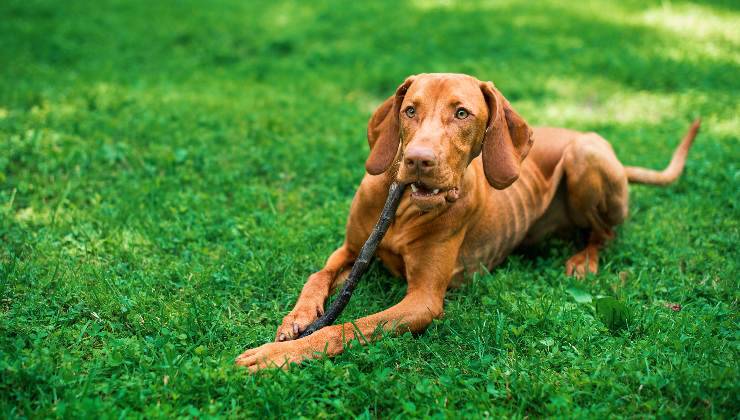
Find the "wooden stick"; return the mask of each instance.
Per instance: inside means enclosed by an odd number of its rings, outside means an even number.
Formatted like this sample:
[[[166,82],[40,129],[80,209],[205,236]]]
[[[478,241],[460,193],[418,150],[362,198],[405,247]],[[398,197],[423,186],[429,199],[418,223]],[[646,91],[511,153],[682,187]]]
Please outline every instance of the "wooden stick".
[[[347,305],[356,286],[367,269],[372,258],[378,246],[382,240],[392,221],[406,186],[393,181],[389,189],[388,197],[385,203],[379,219],[368,238],[361,249],[349,275],[336,299],[332,303],[327,311],[318,319],[308,326],[304,332],[300,334],[299,338],[305,337],[326,326],[333,324],[338,317]]]

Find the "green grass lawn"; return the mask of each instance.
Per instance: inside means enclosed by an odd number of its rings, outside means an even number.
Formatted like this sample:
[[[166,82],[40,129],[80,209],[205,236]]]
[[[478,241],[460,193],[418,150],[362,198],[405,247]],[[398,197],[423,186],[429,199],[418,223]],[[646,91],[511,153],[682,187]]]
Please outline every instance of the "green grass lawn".
[[[0,4],[0,417],[277,416],[338,417],[491,415],[589,417],[648,415],[734,418],[739,409],[740,189],[740,11],[733,2],[707,4],[651,1],[546,3],[421,0],[408,2],[72,1],[3,0]],[[370,346],[353,348],[337,358],[252,376],[232,363],[241,351],[271,340],[306,279],[342,241],[350,201],[364,171],[366,123],[372,111],[409,74],[439,71],[462,72],[493,81],[530,123],[599,131],[626,164],[663,167],[692,119],[702,115],[704,123],[681,180],[667,188],[632,186],[630,218],[604,255],[601,272],[578,286],[591,294],[614,296],[626,303],[632,315],[627,329],[610,331],[566,290],[574,283],[563,275],[565,259],[576,251],[576,243],[552,239],[526,254],[516,254],[489,275],[476,276],[446,297],[446,316],[419,336],[385,337]],[[375,263],[342,318],[348,320],[386,308],[402,298],[406,285]]]

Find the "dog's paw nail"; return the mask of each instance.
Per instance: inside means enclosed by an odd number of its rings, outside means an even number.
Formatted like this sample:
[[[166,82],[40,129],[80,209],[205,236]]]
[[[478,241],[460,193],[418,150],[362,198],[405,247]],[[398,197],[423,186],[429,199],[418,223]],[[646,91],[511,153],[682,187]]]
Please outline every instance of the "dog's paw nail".
[[[299,324],[295,323],[293,325],[293,331],[295,335],[299,334],[300,330]]]
[[[319,317],[323,316],[323,311],[319,308],[316,309],[317,315]]]
[[[278,339],[278,341],[285,341],[286,337],[285,334],[283,334],[281,333]]]

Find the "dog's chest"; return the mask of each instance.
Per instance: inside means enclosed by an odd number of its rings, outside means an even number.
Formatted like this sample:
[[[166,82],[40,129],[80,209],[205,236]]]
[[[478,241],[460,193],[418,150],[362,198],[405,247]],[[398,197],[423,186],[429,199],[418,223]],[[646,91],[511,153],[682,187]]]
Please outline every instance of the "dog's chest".
[[[406,277],[407,260],[422,257],[423,249],[427,246],[433,246],[434,241],[430,236],[430,232],[439,228],[439,222],[434,214],[422,213],[413,207],[404,199],[400,204],[394,220],[376,251],[376,255],[395,276]]]
[[[402,251],[406,242],[404,240],[402,233],[397,229],[391,228],[386,234],[376,252],[376,256],[380,259],[385,266],[394,276],[401,277],[405,277],[405,266]]]

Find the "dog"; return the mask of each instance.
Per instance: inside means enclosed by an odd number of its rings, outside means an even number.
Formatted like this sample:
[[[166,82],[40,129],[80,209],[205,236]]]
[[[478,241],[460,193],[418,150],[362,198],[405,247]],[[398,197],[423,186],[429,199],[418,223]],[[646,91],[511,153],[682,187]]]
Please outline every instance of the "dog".
[[[666,185],[676,180],[683,170],[688,151],[701,125],[697,118],[677,148],[667,169],[660,171],[621,165],[610,144],[596,133],[585,133],[561,128],[531,127],[494,85],[464,74],[421,74],[408,77],[375,111],[368,124],[369,155],[365,163],[366,173],[352,201],[343,244],[331,254],[323,268],[309,277],[292,311],[283,320],[273,342],[245,351],[235,361],[253,372],[266,367],[285,367],[305,359],[337,355],[355,338],[367,342],[378,328],[396,332],[422,332],[434,319],[442,316],[445,292],[451,287],[459,285],[465,276],[484,267],[490,269],[502,262],[517,246],[534,243],[555,232],[582,230],[588,235],[586,247],[565,261],[565,273],[581,278],[598,270],[599,251],[614,235],[614,227],[622,223],[628,215],[628,183]],[[303,339],[297,336],[323,313],[325,300],[345,280],[358,253],[376,223],[393,181],[407,185],[393,222],[379,246],[376,255],[393,275],[406,278],[408,286],[405,297],[392,307],[350,323],[328,326]]]

